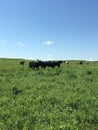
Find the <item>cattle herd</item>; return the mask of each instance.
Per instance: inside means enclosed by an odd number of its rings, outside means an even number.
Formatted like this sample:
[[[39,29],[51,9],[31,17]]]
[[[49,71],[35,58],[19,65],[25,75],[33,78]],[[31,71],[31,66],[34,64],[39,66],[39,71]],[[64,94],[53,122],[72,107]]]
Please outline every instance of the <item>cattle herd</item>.
[[[64,63],[68,65],[69,67],[69,61],[45,61],[38,60],[34,61],[30,61],[29,63],[29,66],[28,67],[33,69],[40,68],[38,67],[44,68],[49,67],[53,68],[57,67],[55,66],[60,67],[61,63]],[[87,64],[88,66],[89,62],[80,61],[76,63],[80,65]],[[25,60],[21,61],[20,60],[20,65],[23,65],[24,67],[25,61]],[[95,65],[95,62],[94,63]]]
[[[33,68],[33,69],[41,67],[42,68],[44,68],[49,67],[54,68],[55,66],[60,67],[60,63],[61,65],[62,61],[35,61],[37,62],[32,61],[30,62],[29,63],[29,68]]]
[[[29,64],[29,68],[35,69],[40,67],[43,68],[49,67],[54,68],[55,66],[60,67],[60,64],[64,62],[62,61],[42,61],[38,60],[36,61],[30,61]],[[20,65],[23,65],[24,67],[25,61],[20,61]]]

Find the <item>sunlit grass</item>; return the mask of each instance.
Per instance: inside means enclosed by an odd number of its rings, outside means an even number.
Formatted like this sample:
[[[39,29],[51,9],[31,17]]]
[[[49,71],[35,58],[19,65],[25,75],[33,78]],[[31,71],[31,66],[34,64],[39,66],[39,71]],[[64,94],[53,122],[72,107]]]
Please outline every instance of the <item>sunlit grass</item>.
[[[34,70],[28,68],[28,61],[26,61],[25,66],[19,65],[20,60],[4,59],[0,59],[0,129],[3,130],[97,130],[98,126],[98,77],[97,79],[98,71],[98,63],[94,64],[90,61],[88,65],[87,64],[79,65],[77,61],[70,61],[69,65],[63,63],[60,68],[56,67],[53,69],[50,68]]]

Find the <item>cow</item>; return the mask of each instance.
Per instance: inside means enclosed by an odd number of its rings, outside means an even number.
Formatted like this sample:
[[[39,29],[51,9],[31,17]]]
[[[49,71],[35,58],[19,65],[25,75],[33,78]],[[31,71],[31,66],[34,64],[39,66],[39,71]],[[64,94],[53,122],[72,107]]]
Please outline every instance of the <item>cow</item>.
[[[29,68],[34,68],[32,69],[37,68],[39,67],[37,65],[36,62],[32,61],[30,62],[29,63]]]
[[[79,64],[82,65],[83,65],[83,61],[80,61]]]
[[[55,66],[60,67],[60,64],[63,62],[61,61],[48,61],[44,62],[44,67],[49,67],[54,68]]]
[[[20,65],[24,65],[25,61],[20,61]]]
[[[69,61],[65,61],[65,64],[69,65]]]

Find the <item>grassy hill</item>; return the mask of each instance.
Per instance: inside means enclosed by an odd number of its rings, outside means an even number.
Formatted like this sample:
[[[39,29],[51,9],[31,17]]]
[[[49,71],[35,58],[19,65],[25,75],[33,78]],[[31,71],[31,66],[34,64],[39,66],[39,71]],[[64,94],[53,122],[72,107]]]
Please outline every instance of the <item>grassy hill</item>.
[[[24,66],[19,64],[22,59],[5,59],[1,58],[0,61],[0,130],[98,130],[98,62],[88,62],[88,64],[85,60],[81,66],[78,61],[69,61],[69,65],[62,63],[60,68],[56,67],[52,69],[53,68],[40,68],[35,70],[33,69],[29,69],[28,66],[29,61],[27,59]]]

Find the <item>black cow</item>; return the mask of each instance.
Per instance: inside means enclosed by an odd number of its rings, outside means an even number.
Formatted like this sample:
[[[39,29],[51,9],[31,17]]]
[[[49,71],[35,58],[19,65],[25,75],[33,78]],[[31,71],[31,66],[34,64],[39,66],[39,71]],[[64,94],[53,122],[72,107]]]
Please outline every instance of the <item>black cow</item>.
[[[83,61],[80,61],[79,64],[82,65],[83,65]]]
[[[38,61],[36,62],[33,61],[29,62],[29,68],[33,68],[33,69],[41,67],[44,68],[46,67],[46,64],[42,61]]]
[[[44,67],[49,67],[54,68],[56,66],[60,67],[60,64],[63,62],[59,61],[48,61],[44,62]]]
[[[50,67],[54,68],[55,66],[60,67],[60,64],[63,62],[59,61],[53,61],[52,63],[51,61]]]
[[[37,68],[38,68],[37,64],[35,64],[37,63],[32,61],[30,62],[29,63],[29,68],[34,68],[32,69]]]
[[[24,65],[25,61],[20,61],[20,65]]]

